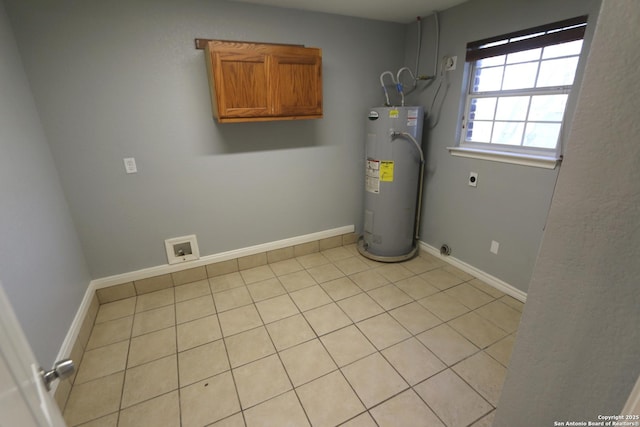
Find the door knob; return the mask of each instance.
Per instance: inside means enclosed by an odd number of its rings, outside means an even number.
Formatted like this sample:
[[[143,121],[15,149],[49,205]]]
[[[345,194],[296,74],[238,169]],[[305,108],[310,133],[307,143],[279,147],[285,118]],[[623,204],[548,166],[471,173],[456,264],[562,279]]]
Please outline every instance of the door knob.
[[[51,370],[46,371],[40,367],[40,373],[47,390],[50,390],[51,384],[54,380],[59,379],[64,379],[72,375],[75,370],[74,362],[70,359],[65,359],[55,362]]]

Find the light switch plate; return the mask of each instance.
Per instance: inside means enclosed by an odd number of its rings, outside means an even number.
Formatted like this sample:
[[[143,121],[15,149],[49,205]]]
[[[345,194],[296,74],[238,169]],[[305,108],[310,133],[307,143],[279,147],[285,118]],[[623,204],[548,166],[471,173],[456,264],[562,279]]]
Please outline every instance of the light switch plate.
[[[127,174],[137,173],[137,168],[135,160],[135,158],[124,158],[123,161],[124,161],[125,169]]]

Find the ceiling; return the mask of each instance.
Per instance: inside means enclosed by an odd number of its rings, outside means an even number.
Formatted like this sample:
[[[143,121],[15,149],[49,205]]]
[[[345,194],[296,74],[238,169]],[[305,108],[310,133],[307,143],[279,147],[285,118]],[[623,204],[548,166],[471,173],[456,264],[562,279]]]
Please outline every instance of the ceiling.
[[[409,23],[413,21],[419,16],[424,17],[435,11],[441,11],[456,5],[463,3],[468,0],[232,0],[232,1],[311,11],[320,12],[402,23]]]

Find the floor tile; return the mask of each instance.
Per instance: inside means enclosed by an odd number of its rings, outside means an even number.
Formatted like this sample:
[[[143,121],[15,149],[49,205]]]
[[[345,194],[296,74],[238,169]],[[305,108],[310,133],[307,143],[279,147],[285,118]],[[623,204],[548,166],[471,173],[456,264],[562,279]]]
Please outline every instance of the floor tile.
[[[455,365],[452,369],[464,380],[470,385],[492,405],[497,406],[506,374],[506,368],[489,356],[483,352],[479,352]]]
[[[147,333],[173,326],[176,324],[175,319],[175,306],[173,305],[163,307],[142,312],[135,314],[133,322],[132,336],[135,337]]]
[[[413,302],[390,311],[389,313],[393,317],[410,332],[415,335],[442,323],[442,321],[417,302]]]
[[[400,264],[398,263],[387,263],[389,264],[384,264],[374,270],[384,277],[390,282],[394,282],[402,280],[407,278],[413,276],[412,272]]]
[[[343,376],[339,371],[335,371],[300,387],[296,390],[305,411],[314,427],[332,427],[350,419],[363,412],[365,409],[361,402]]]
[[[413,299],[393,284],[390,284],[385,286],[368,291],[367,293],[386,310],[391,310],[394,308],[413,302]]]
[[[489,403],[485,401],[482,397],[452,371],[448,369],[425,381],[413,388],[443,422],[449,427],[458,427],[467,426],[472,422],[483,416],[493,409]]]
[[[409,384],[414,385],[428,378],[445,369],[446,365],[442,362],[420,342],[414,338],[399,343],[382,351],[383,356],[385,357],[404,379]]]
[[[73,426],[104,416],[118,410],[124,377],[124,372],[120,372],[82,384],[75,385],[71,390],[64,413],[64,418],[68,425]]]
[[[280,282],[277,278],[272,278],[259,282],[253,283],[247,287],[252,298],[254,302],[260,301],[285,294],[287,292]]]
[[[283,295],[255,303],[260,315],[264,323],[267,324],[299,313],[299,311],[289,295]]]
[[[239,272],[234,272],[218,276],[209,278],[209,282],[212,293],[220,292],[238,287],[246,285]]]
[[[178,353],[179,382],[181,388],[188,385],[216,375],[230,369],[229,361],[223,340],[218,340]]]
[[[304,313],[304,316],[315,332],[319,336],[323,335],[353,323],[334,302],[308,311]]]
[[[268,324],[266,327],[277,350],[280,351],[309,340],[315,338],[315,334],[305,319],[301,314],[299,314]]]
[[[211,315],[216,313],[213,299],[211,294],[188,300],[175,304],[176,316],[176,321],[178,324],[186,322]]]
[[[319,266],[310,268],[307,271],[313,278],[317,283],[322,283],[339,278],[345,276],[335,265],[331,264],[327,264]]]
[[[346,313],[353,322],[357,322],[374,316],[383,313],[384,309],[372,298],[366,293],[361,293],[344,299],[337,302],[338,306]]]
[[[444,290],[461,283],[465,281],[457,276],[447,271],[443,268],[439,268],[424,273],[419,276],[424,279],[428,282],[433,286],[441,290]]]
[[[298,308],[301,312],[327,304],[333,301],[330,298],[321,286],[315,285],[313,286],[296,291],[289,294]]]
[[[442,292],[420,299],[418,302],[442,320],[444,321],[448,321],[463,314],[467,313],[470,309],[459,302],[454,298]]]
[[[240,411],[240,407],[235,387],[233,378],[230,372],[226,372],[180,389],[180,402],[182,427],[199,427],[210,424],[234,414]]]
[[[180,427],[180,412],[178,390],[166,394],[122,410],[119,417],[118,427],[155,427],[159,426],[176,427]]]
[[[423,298],[427,296],[432,295],[439,292],[439,289],[431,285],[425,280],[417,276],[412,277],[395,282],[395,284],[398,288],[411,297],[416,300]]]
[[[485,348],[509,334],[473,312],[471,312],[448,322],[449,325],[463,335],[473,343],[480,348]]]
[[[436,258],[430,255],[426,254],[420,254],[419,256],[412,259],[408,261],[403,263],[403,266],[410,270],[413,273],[418,275],[431,270],[441,267],[444,263]]]
[[[343,424],[339,425],[342,427],[379,427],[368,412],[365,412]]]
[[[179,286],[205,280],[208,284],[206,266],[200,266],[172,273],[171,275],[175,286]]]
[[[216,310],[220,312],[226,311],[253,303],[253,300],[246,286],[243,286],[220,292],[213,294]]]
[[[222,338],[222,334],[220,328],[217,315],[213,315],[178,325],[177,326],[177,343],[178,351],[183,351]]]
[[[131,368],[126,371],[124,386],[122,390],[122,398],[121,407],[125,408],[141,402],[177,389],[178,387],[177,356],[173,355],[150,362],[146,364]]]
[[[345,259],[339,260],[334,263],[336,267],[346,275],[358,273],[369,269],[368,265],[360,259],[352,256]]]
[[[292,389],[284,368],[277,355],[273,355],[232,370],[234,376],[242,408],[246,409]]]
[[[132,297],[125,299],[100,305],[95,321],[96,324],[111,320],[113,320],[133,315],[135,311],[136,297]]]
[[[167,356],[177,353],[176,340],[176,327],[171,327],[165,329],[136,337],[131,339],[129,349],[129,354],[127,364],[128,368],[142,364]]]
[[[212,294],[209,285],[209,281],[205,279],[177,286],[174,288],[175,294],[175,301],[180,302],[199,297]]]
[[[478,421],[471,425],[471,427],[492,427],[495,417],[495,410],[483,417],[479,420]]]
[[[364,357],[376,352],[375,348],[368,340],[358,329],[354,324],[325,335],[320,338],[323,343],[333,358],[340,367],[344,366]]]
[[[171,288],[153,292],[146,294],[141,295],[137,297],[136,312],[140,312],[164,306],[170,305],[175,303],[174,294],[174,290],[172,286]]]
[[[382,314],[358,323],[357,326],[363,333],[374,345],[379,350],[384,349],[408,338],[411,336],[409,332],[387,313]]]
[[[524,307],[524,303],[508,295],[506,295],[502,297],[501,296],[500,301],[521,312],[521,314]]]
[[[449,366],[450,366],[478,351],[478,348],[448,325],[444,324],[419,334],[417,337],[423,344],[439,358]]]
[[[452,297],[472,310],[492,302],[494,298],[471,285],[467,283],[464,283],[450,288],[444,291],[445,294]]]
[[[219,314],[220,325],[224,336],[230,336],[262,325],[263,324],[259,314],[254,305],[246,306],[227,311]]]
[[[128,316],[123,318],[109,321],[94,325],[86,349],[89,350],[121,341],[130,339],[133,321],[133,316]]]
[[[510,360],[515,340],[515,335],[510,335],[488,347],[485,352],[502,364],[503,366],[508,367]]]
[[[338,301],[343,299],[357,294],[363,292],[360,288],[347,277],[343,277],[326,282],[325,282],[320,285],[334,301]]]
[[[377,423],[381,427],[414,426],[435,427],[446,427],[420,398],[413,390],[407,390],[376,407],[370,411]]]
[[[291,380],[294,386],[297,387],[332,371],[338,368],[319,340],[315,339],[285,350],[280,353],[280,357]]]
[[[126,367],[127,356],[130,344],[126,341],[116,343],[85,352],[82,358],[77,375],[73,384],[80,384],[124,370]]]
[[[521,316],[521,312],[499,301],[495,301],[481,307],[474,312],[476,313],[500,328],[509,333],[517,332]]]
[[[96,324],[73,388],[65,418],[81,419],[82,427],[142,426],[146,425],[240,427],[267,425],[364,427],[406,425],[487,427],[492,422],[524,304],[425,251],[407,262],[381,263],[362,257],[355,244],[340,246],[340,242],[324,241],[324,247],[316,242],[233,261],[173,274],[174,286],[96,307]],[[97,409],[80,408],[80,400]],[[123,372],[127,357],[129,369]]]
[[[324,250],[320,253],[332,262],[335,263],[335,262],[353,257],[353,254],[343,247],[339,246],[334,248]]]
[[[374,270],[368,270],[363,272],[354,274],[349,276],[350,279],[364,291],[368,291],[385,285],[391,282]]]
[[[276,352],[269,335],[264,326],[262,326],[225,338],[225,343],[227,350],[231,367],[237,367],[275,353]]]
[[[311,268],[322,265],[327,264],[331,261],[320,253],[312,253],[310,254],[304,255],[296,258],[299,263],[306,269]]]
[[[282,284],[288,292],[292,292],[311,286],[318,284],[308,272],[303,270],[292,273],[286,274],[278,278]]]
[[[244,418],[241,412],[236,414],[209,425],[209,427],[246,427]]]
[[[296,395],[292,390],[251,408],[245,411],[245,416],[247,427],[262,427],[271,426],[276,427],[280,426],[285,427],[299,427],[310,426],[305,414]]]
[[[408,388],[409,386],[388,362],[379,354],[379,353],[375,353],[351,364],[341,368],[344,375],[367,408],[370,408]]]
[[[105,416],[82,424],[81,427],[117,427],[119,413],[117,412]]]
[[[246,284],[249,284],[269,279],[276,276],[268,265],[264,265],[240,271],[240,274]]]
[[[280,276],[298,271],[304,270],[304,268],[297,259],[290,259],[272,263],[269,265],[276,276]]]

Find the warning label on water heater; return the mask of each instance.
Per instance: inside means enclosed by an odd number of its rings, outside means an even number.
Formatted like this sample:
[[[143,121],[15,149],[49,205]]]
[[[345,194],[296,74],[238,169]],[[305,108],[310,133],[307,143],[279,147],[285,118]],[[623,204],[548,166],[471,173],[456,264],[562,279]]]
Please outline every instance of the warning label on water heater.
[[[383,161],[372,159],[367,159],[366,163],[365,186],[365,190],[370,193],[379,194],[380,192],[380,182],[392,182],[394,175],[394,161]]]
[[[380,161],[371,159],[367,159],[366,163],[365,182],[365,191],[372,193],[379,194],[380,190]]]

